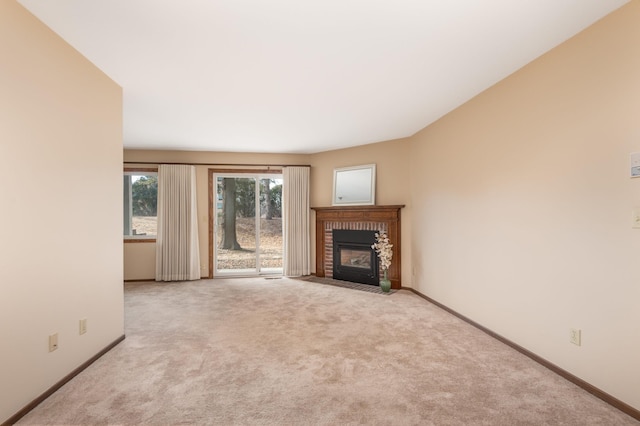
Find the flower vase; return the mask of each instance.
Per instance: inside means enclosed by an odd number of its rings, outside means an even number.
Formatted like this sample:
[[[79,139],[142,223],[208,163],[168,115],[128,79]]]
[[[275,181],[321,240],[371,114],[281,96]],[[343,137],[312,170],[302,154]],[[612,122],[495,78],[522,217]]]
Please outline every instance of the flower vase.
[[[383,276],[384,277],[379,280],[380,287],[383,292],[389,292],[391,288],[391,282],[388,278],[388,270],[384,268],[383,272]]]

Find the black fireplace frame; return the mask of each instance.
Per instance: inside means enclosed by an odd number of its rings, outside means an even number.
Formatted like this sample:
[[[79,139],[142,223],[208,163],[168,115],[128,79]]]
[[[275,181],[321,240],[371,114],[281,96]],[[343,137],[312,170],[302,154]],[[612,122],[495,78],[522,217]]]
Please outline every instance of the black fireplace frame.
[[[376,242],[375,235],[377,231],[363,230],[354,230],[332,229],[333,245],[333,278],[335,279],[365,284],[372,285],[379,285],[379,262],[376,253],[371,247]],[[341,264],[341,250],[355,250],[368,252],[370,257],[370,268],[354,267]]]

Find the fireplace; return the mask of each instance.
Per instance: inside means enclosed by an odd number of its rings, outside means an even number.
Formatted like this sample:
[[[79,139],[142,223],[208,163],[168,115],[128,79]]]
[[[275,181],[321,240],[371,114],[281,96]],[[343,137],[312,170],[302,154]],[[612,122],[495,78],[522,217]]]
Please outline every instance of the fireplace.
[[[316,233],[315,255],[316,259],[316,276],[333,278],[334,265],[333,250],[333,236],[332,231],[336,229],[378,231],[386,232],[393,246],[394,253],[391,265],[387,272],[393,289],[401,289],[401,246],[400,210],[405,206],[401,205],[368,206],[349,206],[311,207],[315,211]]]
[[[335,229],[332,231],[333,247],[333,278],[348,281],[372,285],[378,285],[379,281],[379,273],[378,258],[371,246],[375,241],[375,231],[363,230],[353,230]]]

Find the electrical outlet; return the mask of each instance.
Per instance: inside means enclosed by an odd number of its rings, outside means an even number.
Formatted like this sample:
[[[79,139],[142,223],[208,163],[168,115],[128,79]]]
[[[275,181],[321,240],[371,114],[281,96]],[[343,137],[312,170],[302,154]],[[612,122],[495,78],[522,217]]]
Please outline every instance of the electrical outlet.
[[[53,352],[53,351],[57,350],[58,346],[58,333],[55,333],[49,336],[49,352]]]
[[[572,343],[578,346],[581,346],[581,330],[579,329],[575,329],[571,328],[569,338],[570,336],[570,343]]]
[[[81,335],[86,333],[87,331],[87,319],[85,318],[79,320],[79,334]]]

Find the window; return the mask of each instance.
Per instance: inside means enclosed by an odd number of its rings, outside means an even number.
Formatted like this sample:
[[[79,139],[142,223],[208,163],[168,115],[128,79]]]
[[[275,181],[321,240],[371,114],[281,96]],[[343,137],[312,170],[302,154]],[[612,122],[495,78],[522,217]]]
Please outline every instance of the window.
[[[123,196],[124,194],[124,236],[125,240],[133,241],[137,240],[144,241],[154,241],[157,233],[157,189],[158,183],[156,170],[125,170],[124,175]]]

